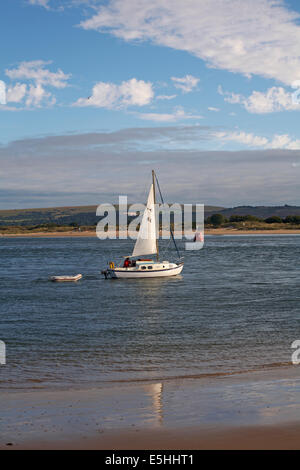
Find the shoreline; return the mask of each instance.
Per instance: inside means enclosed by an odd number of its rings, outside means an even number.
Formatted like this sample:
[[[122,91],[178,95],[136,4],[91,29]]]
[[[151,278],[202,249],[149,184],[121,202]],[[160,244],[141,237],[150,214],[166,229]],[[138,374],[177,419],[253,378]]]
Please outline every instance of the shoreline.
[[[149,383],[111,384],[105,387],[82,390],[60,390],[2,391],[0,399],[1,413],[0,449],[80,449],[127,450],[142,449],[296,449],[300,449],[300,369],[294,366],[288,366],[277,370],[267,370],[252,374],[245,373],[242,377],[232,376],[206,380],[196,379],[165,381]]]
[[[222,229],[208,229],[204,231],[204,235],[217,235],[221,236],[226,235],[239,235],[237,236],[248,235],[300,235],[300,230],[295,229],[253,230]],[[0,233],[0,238],[16,238],[23,237],[27,238],[40,237],[48,238],[61,237],[97,237],[96,232],[94,231],[85,231],[81,232],[73,231],[66,231],[58,232],[43,232],[21,233],[6,234]]]

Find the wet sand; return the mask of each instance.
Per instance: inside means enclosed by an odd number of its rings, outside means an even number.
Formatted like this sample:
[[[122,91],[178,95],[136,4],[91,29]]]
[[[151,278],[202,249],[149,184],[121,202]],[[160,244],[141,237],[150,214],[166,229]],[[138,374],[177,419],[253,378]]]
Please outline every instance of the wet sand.
[[[224,427],[218,430],[191,428],[176,430],[171,429],[163,431],[159,430],[152,431],[142,430],[133,431],[129,429],[118,432],[108,432],[100,437],[89,438],[85,436],[80,440],[59,441],[50,443],[43,440],[32,442],[17,446],[8,444],[0,448],[2,450],[15,449],[26,450],[111,450],[115,452],[125,450],[300,450],[300,424],[290,423],[286,425],[242,427],[237,429]]]
[[[0,401],[1,416],[0,425],[0,449],[112,449],[116,450],[131,449],[262,449],[300,449],[300,366],[284,366],[277,368],[215,378],[176,379],[150,382],[107,383],[99,389],[73,390],[56,390],[2,391]]]

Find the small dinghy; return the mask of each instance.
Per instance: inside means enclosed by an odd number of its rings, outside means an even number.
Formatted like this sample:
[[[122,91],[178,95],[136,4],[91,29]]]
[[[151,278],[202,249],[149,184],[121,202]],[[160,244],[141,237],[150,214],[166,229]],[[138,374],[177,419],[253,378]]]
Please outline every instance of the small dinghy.
[[[82,278],[82,274],[76,274],[78,275],[70,276],[52,276],[50,279],[51,281],[56,282],[75,282]]]

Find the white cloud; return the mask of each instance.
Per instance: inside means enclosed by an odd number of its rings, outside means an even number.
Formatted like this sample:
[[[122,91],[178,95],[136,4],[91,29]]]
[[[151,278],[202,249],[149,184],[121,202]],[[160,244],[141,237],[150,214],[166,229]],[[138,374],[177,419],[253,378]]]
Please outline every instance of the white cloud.
[[[217,89],[218,93],[223,96],[225,97],[224,100],[232,104],[237,104],[241,103],[242,96],[233,92],[224,91],[221,85],[219,85]]]
[[[68,86],[68,82],[70,75],[65,73],[60,69],[55,72],[52,72],[45,66],[51,63],[40,60],[35,61],[25,61],[21,63],[15,69],[7,69],[5,72],[12,82],[16,80],[23,80],[28,83],[22,83],[18,82],[7,87],[7,102],[12,102],[22,104],[26,107],[40,107],[43,105],[53,105],[56,101],[56,100],[52,93],[45,88],[50,87],[58,89],[62,89]],[[23,108],[9,107],[5,108],[1,107],[2,111],[4,109],[15,111],[22,109]]]
[[[7,89],[6,96],[6,101],[9,102],[13,102],[18,103],[22,101],[26,94],[27,90],[27,85],[22,83],[17,83],[16,85],[8,87]]]
[[[42,86],[41,84],[37,84],[36,86],[32,85],[29,86],[29,88],[26,100],[26,106],[29,107],[41,107],[42,102],[51,98],[51,93],[47,92]],[[54,104],[55,100],[56,99],[52,98],[52,102],[48,104]]]
[[[184,77],[171,77],[171,79],[174,83],[174,86],[179,89],[181,89],[184,93],[188,93],[192,91],[197,85],[199,81],[199,79],[191,75],[187,75]]]
[[[267,146],[269,140],[265,137],[256,136],[252,133],[248,133],[241,131],[239,132],[217,132],[213,135],[217,138],[224,141],[232,141],[244,144],[251,147],[263,147]]]
[[[288,85],[300,78],[300,57],[299,50],[300,36],[299,13],[293,11],[280,0],[254,0],[247,2],[243,0],[189,0],[184,2],[180,0],[151,0],[108,0],[107,4],[99,6],[96,13],[92,17],[81,22],[81,27],[111,34],[127,41],[150,41],[156,44],[188,52],[206,61],[208,66],[240,73],[249,76],[253,74],[276,79]]]
[[[50,7],[48,5],[48,4],[50,0],[29,0],[29,4],[33,5],[37,5],[42,6],[46,8]]]
[[[175,94],[173,95],[160,95],[156,96],[156,99],[159,100],[171,100],[175,98],[176,98],[177,95]]]
[[[208,107],[208,109],[209,111],[218,112],[220,111],[220,109],[215,107]]]
[[[71,75],[70,74],[66,74],[60,69],[56,72],[52,72],[44,67],[52,62],[41,61],[43,60],[38,60],[36,61],[29,61],[20,63],[18,67],[10,70],[8,68],[5,72],[8,77],[12,79],[17,79],[34,80],[38,84],[51,86],[57,88],[65,88],[68,84],[67,82]]]
[[[79,98],[73,106],[81,106],[79,107],[87,106],[102,107],[111,109],[129,106],[143,106],[149,104],[152,100],[154,96],[153,88],[151,82],[146,82],[142,80],[137,80],[135,77],[127,81],[123,81],[119,86],[113,83],[98,82],[93,88],[92,95],[88,98]]]
[[[270,143],[269,148],[275,149],[282,148],[292,150],[299,150],[300,148],[300,139],[293,140],[286,134],[284,135],[275,135]]]
[[[289,92],[281,87],[271,87],[265,92],[255,91],[248,97],[231,92],[223,91],[221,86],[218,86],[218,92],[224,96],[224,100],[233,104],[240,104],[250,113],[262,114],[283,111],[300,110],[300,104],[295,104],[293,101],[293,92]]]
[[[267,137],[257,136],[252,133],[247,133],[243,131],[227,132],[220,131],[213,134],[216,138],[222,141],[231,141],[241,143],[251,147],[270,149],[277,149],[300,150],[300,140],[298,139],[294,140],[286,134],[282,135],[275,135],[270,141]]]
[[[143,106],[150,103],[154,96],[154,94],[151,83],[141,80],[133,79],[126,81],[122,82],[119,88],[120,95],[122,96],[122,100],[123,104],[128,105],[132,105]]]
[[[173,113],[139,113],[138,115],[141,119],[146,120],[157,122],[174,122],[182,120],[195,119],[202,119],[203,117],[199,115],[194,115],[187,113],[180,107],[179,107],[175,109]]]

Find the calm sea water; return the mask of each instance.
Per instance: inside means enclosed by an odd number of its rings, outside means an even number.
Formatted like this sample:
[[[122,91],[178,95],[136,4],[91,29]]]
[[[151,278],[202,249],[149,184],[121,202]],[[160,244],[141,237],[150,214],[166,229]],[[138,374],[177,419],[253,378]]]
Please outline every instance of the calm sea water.
[[[112,381],[161,379],[172,377],[205,376],[258,369],[267,366],[280,367],[291,360],[291,343],[300,337],[299,301],[300,297],[300,236],[271,236],[206,236],[204,250],[185,253],[185,266],[182,275],[174,278],[143,280],[103,280],[100,273],[110,259],[114,260],[132,251],[132,241],[101,241],[95,238],[32,238],[0,239],[0,337],[7,345],[7,364],[0,367],[0,385],[2,389],[58,388],[100,386]],[[77,283],[62,284],[49,282],[50,275],[83,273],[84,278]]]

